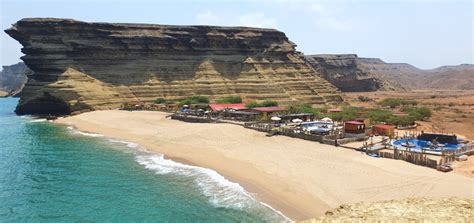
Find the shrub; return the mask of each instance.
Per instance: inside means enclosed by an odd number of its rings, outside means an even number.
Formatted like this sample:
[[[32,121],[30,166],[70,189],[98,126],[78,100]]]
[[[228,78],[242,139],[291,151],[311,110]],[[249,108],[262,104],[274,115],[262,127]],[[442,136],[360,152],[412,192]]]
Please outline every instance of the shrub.
[[[289,112],[292,113],[309,113],[313,114],[314,117],[319,118],[323,118],[322,111],[321,113],[321,108],[314,108],[310,105],[306,104],[298,104],[300,105],[295,105],[291,107],[290,106]]]
[[[278,106],[278,102],[274,101],[269,101],[265,100],[267,101],[263,101],[261,104],[262,108],[263,107]]]
[[[456,105],[456,103],[452,102],[451,102],[447,105],[450,107],[452,107]]]
[[[417,101],[413,100],[409,100],[398,98],[386,98],[379,102],[379,104],[383,106],[387,106],[393,108],[401,106],[401,105],[406,106],[410,105],[413,106],[417,105]]]
[[[166,100],[163,98],[158,98],[153,102],[156,104],[161,104],[166,103]]]
[[[360,95],[359,97],[358,95],[358,100],[362,102],[366,102],[371,101],[371,97],[370,99],[369,97]]]
[[[264,101],[260,103],[259,103],[255,101],[248,103],[246,105],[247,108],[259,107],[263,107],[278,106],[278,102],[274,101],[266,101],[268,100]]]
[[[415,119],[413,117],[409,116],[401,116],[403,117],[392,116],[385,122],[396,125],[405,126],[412,125],[414,123]]]
[[[414,118],[414,120],[421,120],[426,119],[431,117],[432,113],[430,109],[426,107],[414,107],[412,108],[404,108],[400,110],[403,112],[404,112],[408,113],[410,117]]]
[[[242,103],[242,98],[238,97],[235,97],[231,96],[229,97],[225,97],[216,101],[218,102],[216,103],[221,104],[229,104]]]
[[[190,96],[185,99],[180,101],[179,104],[180,105],[201,104],[205,104],[209,103],[209,98],[205,96]]]
[[[372,109],[367,112],[366,117],[370,118],[371,122],[375,123],[382,122],[388,122],[388,121],[392,116],[392,112],[386,110],[376,109]]]

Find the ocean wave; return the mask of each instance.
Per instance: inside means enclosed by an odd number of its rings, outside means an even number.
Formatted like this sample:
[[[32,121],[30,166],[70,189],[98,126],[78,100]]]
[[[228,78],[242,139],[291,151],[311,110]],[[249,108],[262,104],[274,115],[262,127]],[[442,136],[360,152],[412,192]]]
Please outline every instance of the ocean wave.
[[[178,163],[168,159],[165,159],[163,155],[142,154],[136,156],[136,161],[147,169],[151,170],[158,174],[172,174],[182,176],[191,177],[204,195],[208,198],[212,206],[219,207],[250,211],[261,210],[263,207],[269,209],[278,216],[271,216],[272,219],[278,221],[291,222],[291,220],[280,212],[265,203],[258,201],[239,184],[230,181],[215,171],[210,169]]]
[[[120,140],[112,139],[108,139],[108,141],[115,143],[125,144],[127,147],[132,148],[137,148],[140,146],[136,143],[131,142]]]
[[[81,132],[83,131],[78,130],[71,126],[67,126],[67,129],[73,134],[77,134],[90,137],[104,137],[104,135],[93,133],[85,132]]]
[[[46,119],[34,119],[32,120],[29,121],[33,123],[38,122],[44,122],[48,120]]]

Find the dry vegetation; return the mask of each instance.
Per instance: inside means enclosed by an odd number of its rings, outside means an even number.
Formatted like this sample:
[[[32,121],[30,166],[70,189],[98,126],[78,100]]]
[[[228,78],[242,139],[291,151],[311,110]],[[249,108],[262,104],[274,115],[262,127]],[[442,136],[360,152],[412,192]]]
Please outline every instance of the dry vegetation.
[[[469,139],[474,139],[474,90],[447,90],[443,91],[439,90],[420,90],[418,91],[396,92],[362,92],[346,93],[347,101],[353,106],[374,107],[378,106],[377,102],[387,98],[400,98],[412,100],[416,100],[419,106],[425,106],[432,109],[432,116],[429,121],[417,122],[421,125],[418,130],[453,133],[463,136]],[[368,101],[359,101],[358,96],[363,96],[371,100]]]
[[[472,222],[474,219],[474,213],[472,209],[474,204],[474,199],[446,198],[407,198],[409,199],[374,202],[366,202],[347,205],[342,205],[335,210],[326,212],[325,216],[318,219],[304,221],[305,223],[328,222],[416,222]]]

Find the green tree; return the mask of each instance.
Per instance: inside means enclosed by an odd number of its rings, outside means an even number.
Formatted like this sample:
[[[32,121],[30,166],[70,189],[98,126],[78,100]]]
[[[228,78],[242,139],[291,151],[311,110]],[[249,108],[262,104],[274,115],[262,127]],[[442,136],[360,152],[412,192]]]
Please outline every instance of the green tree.
[[[221,104],[229,104],[242,103],[242,98],[240,97],[235,97],[231,96],[229,97],[225,97],[216,101],[218,102],[216,103]]]

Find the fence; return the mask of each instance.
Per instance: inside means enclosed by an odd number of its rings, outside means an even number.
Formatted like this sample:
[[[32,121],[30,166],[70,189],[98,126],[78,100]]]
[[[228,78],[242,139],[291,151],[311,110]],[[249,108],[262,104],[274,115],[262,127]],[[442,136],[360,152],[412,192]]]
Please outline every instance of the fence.
[[[205,116],[201,117],[195,116],[190,116],[178,114],[173,114],[172,116],[171,114],[171,119],[179,120],[181,121],[195,123],[212,123],[217,121],[209,118]]]
[[[427,157],[427,156],[428,155],[415,152],[405,151],[394,150],[392,154],[392,152],[384,152],[380,151],[375,153],[378,155],[384,158],[398,159],[402,160],[418,165],[426,166],[431,168],[435,168],[436,169],[438,165],[438,162]]]
[[[272,125],[268,123],[260,123],[246,122],[248,123],[244,123],[244,127],[247,128],[263,132],[270,132],[272,127]]]

